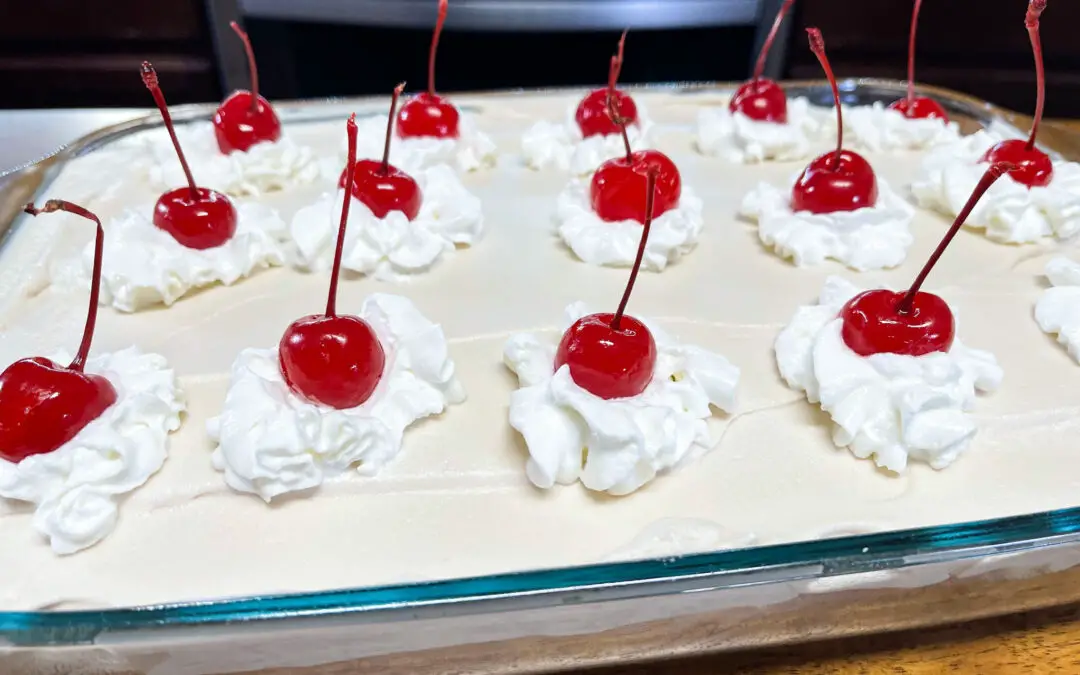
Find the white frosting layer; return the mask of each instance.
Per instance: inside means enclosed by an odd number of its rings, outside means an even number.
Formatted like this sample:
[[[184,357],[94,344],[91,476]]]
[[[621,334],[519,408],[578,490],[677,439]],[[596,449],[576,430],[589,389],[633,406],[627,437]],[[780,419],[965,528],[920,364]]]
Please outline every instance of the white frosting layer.
[[[941,119],[909,118],[895,110],[888,108],[878,101],[868,106],[843,107],[843,117],[845,128],[845,141],[850,141],[850,146],[875,152],[922,150],[955,142],[959,137],[959,125],[952,121],[947,122]]]
[[[589,264],[622,267],[632,265],[636,257],[642,232],[642,224],[632,220],[609,222],[603,220],[593,211],[589,195],[590,185],[587,180],[573,179],[559,196],[557,202],[558,234],[579,259]],[[683,185],[678,205],[652,221],[642,266],[644,270],[663,271],[666,266],[695,247],[703,227],[703,202],[688,186]]]
[[[387,365],[380,384],[370,399],[356,408],[338,410],[310,402],[294,394],[282,378],[277,349],[244,349],[234,363],[222,415],[207,421],[208,435],[218,444],[211,459],[215,468],[224,472],[226,483],[235,490],[255,494],[267,501],[285,493],[314,488],[347,472],[353,465],[361,475],[372,476],[400,452],[405,429],[416,421],[443,412],[447,405],[464,401],[466,395],[456,376],[442,328],[426,319],[407,298],[376,293],[365,300],[359,315],[371,324],[387,352]]]
[[[576,119],[577,104],[568,107],[563,123],[554,123],[544,120],[537,122],[523,134],[521,144],[527,165],[534,169],[542,169],[551,166],[564,171],[568,170],[579,177],[593,173],[603,161],[625,155],[625,144],[621,133],[583,137]],[[643,106],[636,101],[638,122],[627,126],[627,137],[634,151],[651,148],[653,124]]]
[[[1080,363],[1080,264],[1064,257],[1055,257],[1046,265],[1045,274],[1051,285],[1040,297],[1035,308],[1035,320],[1043,331],[1049,334],[1056,334],[1059,342],[1067,348],[1069,354]]]
[[[913,241],[910,226],[915,210],[890,188],[882,178],[878,177],[878,200],[874,206],[853,211],[817,214],[806,211],[793,212],[791,206],[791,187],[798,178],[797,173],[786,189],[781,190],[769,183],[762,182],[747,194],[741,206],[741,214],[756,222],[760,240],[782,257],[793,260],[800,267],[818,265],[828,259],[836,260],[858,271],[895,267],[903,262]]]
[[[992,186],[971,213],[965,225],[975,229],[984,230],[987,237],[997,242],[1014,244],[1035,242],[1045,237],[1069,238],[1080,232],[1080,167],[1075,163],[1052,159],[1054,174],[1049,186],[1029,188],[1015,181],[1007,174]],[[912,185],[912,192],[921,206],[955,216],[964,205],[989,165],[979,162],[984,153],[1003,138],[985,131],[979,131],[956,142],[933,150],[923,161],[919,175]]]
[[[494,165],[497,155],[497,147],[489,136],[477,129],[471,114],[461,111],[459,121],[459,137],[442,139],[430,137],[402,138],[395,134],[391,144],[390,162],[397,167],[410,173],[435,165],[447,164],[461,171],[469,172]],[[387,119],[380,114],[357,120],[358,128],[357,158],[381,158],[384,150]],[[347,141],[341,144],[341,159],[344,164],[347,148]]]
[[[509,424],[523,435],[530,455],[526,465],[526,476],[538,487],[547,488],[580,480],[586,488],[616,495],[630,494],[650,481],[660,472],[672,469],[710,450],[714,442],[710,439],[706,422],[715,406],[727,412],[733,411],[740,370],[719,355],[694,346],[681,344],[646,320],[656,342],[658,358],[652,381],[640,396],[605,401],[575,384],[566,365],[553,372],[556,345],[531,334],[512,335],[504,347],[504,362],[518,377],[521,387],[510,396]],[[567,306],[562,329],[590,312],[582,302]]]
[[[141,486],[162,467],[167,455],[166,446],[168,434],[180,427],[180,415],[185,409],[184,396],[164,358],[156,354],[145,354],[134,347],[93,357],[86,363],[86,372],[106,376],[117,391],[117,401],[98,418],[86,426],[70,441],[51,453],[30,456],[16,464],[0,459],[0,497],[34,503],[33,527],[46,537],[57,554],[71,554],[94,545],[111,533],[118,520],[119,497]],[[70,362],[71,355],[57,355],[52,361],[63,364]]]
[[[801,306],[775,342],[775,353],[780,374],[791,388],[805,392],[808,402],[817,403],[833,418],[833,442],[839,447],[848,447],[857,458],[873,458],[878,466],[902,474],[910,460],[924,461],[937,470],[946,467],[968,448],[978,428],[967,412],[975,406],[976,390],[987,392],[997,389],[1004,374],[991,353],[967,348],[956,338],[950,350],[916,357],[893,354],[858,355],[845,344],[841,335],[842,320],[837,317],[844,304],[861,290],[840,277],[828,277],[816,305]]]
[[[480,201],[463,186],[452,169],[444,164],[417,171],[413,174],[423,194],[420,213],[411,221],[400,211],[390,212],[381,220],[364,204],[352,196],[346,233],[346,244],[342,265],[347,269],[389,280],[405,275],[426,271],[443,256],[452,253],[458,245],[471,246],[483,235],[483,220]],[[327,269],[332,265],[345,190],[338,189],[335,195],[325,194],[313,204],[299,210],[294,217],[290,229],[290,235],[296,247],[298,265],[308,269]]]
[[[310,184],[324,177],[332,176],[340,168],[335,160],[331,165],[320,162],[311,148],[295,142],[285,129],[278,141],[258,143],[245,152],[237,151],[224,156],[218,147],[212,123],[207,121],[188,124],[177,127],[177,135],[197,184],[236,196],[255,196],[300,185]],[[145,135],[146,142],[154,158],[150,171],[151,180],[163,188],[173,188],[187,183],[170,138],[164,130],[156,130]]]
[[[287,235],[286,226],[275,210],[261,204],[233,202],[237,212],[237,226],[233,237],[222,246],[203,250],[187,248],[152,223],[153,204],[127,210],[106,225],[100,302],[123,312],[133,312],[160,304],[171,305],[192,290],[216,284],[230,285],[260,269],[284,264],[286,258],[280,239]],[[61,285],[75,284],[86,285],[93,267],[94,245],[92,241],[84,248],[82,270],[53,269],[53,280]]]
[[[790,161],[811,158],[830,140],[835,139],[835,125],[831,120],[832,110],[811,106],[805,97],[788,99],[788,122],[784,124],[756,121],[741,113],[732,114],[726,104],[702,109],[698,116],[695,143],[697,149],[705,155],[718,156],[733,162],[752,164],[767,161]]]

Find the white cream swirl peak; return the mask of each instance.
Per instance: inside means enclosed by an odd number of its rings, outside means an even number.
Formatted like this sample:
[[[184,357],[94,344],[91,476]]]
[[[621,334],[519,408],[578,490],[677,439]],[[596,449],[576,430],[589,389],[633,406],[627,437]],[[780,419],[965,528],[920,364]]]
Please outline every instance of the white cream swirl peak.
[[[575,118],[577,106],[569,106],[562,124],[539,120],[523,134],[520,145],[527,164],[532,169],[556,168],[576,176],[585,176],[592,173],[604,161],[621,156],[626,151],[621,133],[597,134],[585,138]],[[637,104],[637,120],[626,125],[626,133],[631,147],[634,151],[651,147],[653,125],[644,106]]]
[[[1045,269],[1045,275],[1051,285],[1042,294],[1035,307],[1034,313],[1035,319],[1041,329],[1046,333],[1056,335],[1059,342],[1065,347],[1072,358],[1080,363],[1080,264],[1066,257],[1058,256],[1048,262]]]
[[[909,117],[897,110],[885,106],[878,101],[870,105],[846,107],[844,112],[846,127],[852,146],[872,152],[912,151],[936,148],[957,142],[960,137],[959,126],[956,122],[936,117],[928,118]]]
[[[743,113],[730,111],[726,104],[701,109],[696,124],[695,147],[704,155],[719,157],[735,163],[751,164],[769,161],[795,161],[811,158],[835,139],[835,129],[830,123],[830,111],[812,106],[805,97],[798,97],[787,101],[787,121],[782,123],[752,119]]]
[[[462,111],[460,118],[458,135],[454,137],[403,137],[399,134],[395,137],[389,160],[396,166],[411,173],[427,167],[443,164],[450,166],[461,172],[471,172],[494,166],[497,158],[497,147],[492,139],[479,128],[470,113]],[[358,120],[359,135],[358,140],[358,155],[362,157],[379,157],[382,153],[387,125],[387,116],[373,115]],[[344,157],[344,146],[340,156]]]

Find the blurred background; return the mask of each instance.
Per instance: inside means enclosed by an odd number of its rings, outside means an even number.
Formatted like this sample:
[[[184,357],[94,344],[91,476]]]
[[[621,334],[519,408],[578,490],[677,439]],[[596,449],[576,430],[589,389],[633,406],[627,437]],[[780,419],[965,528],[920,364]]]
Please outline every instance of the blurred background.
[[[4,0],[0,0],[0,108],[147,107],[151,102],[138,77],[138,63],[146,57],[157,66],[170,104],[219,100],[228,90],[249,86],[242,47],[228,28],[229,20],[241,20],[252,36],[264,92],[270,99],[382,94],[403,78],[414,88],[422,87],[436,0]],[[444,91],[602,83],[619,30],[631,26],[623,82],[742,80],[750,70],[757,48],[782,0],[451,0],[447,29],[440,48],[438,86]],[[1023,18],[1027,0],[925,0],[919,34],[919,80],[961,90],[1022,112],[1034,106],[1034,70]],[[818,78],[821,71],[805,44],[803,26],[815,25],[823,29],[837,76],[905,77],[907,37],[912,0],[799,0],[769,64],[773,77]],[[1073,36],[1080,19],[1079,0],[1052,1],[1042,24],[1049,86],[1047,114],[1052,117],[1080,116],[1080,41]]]

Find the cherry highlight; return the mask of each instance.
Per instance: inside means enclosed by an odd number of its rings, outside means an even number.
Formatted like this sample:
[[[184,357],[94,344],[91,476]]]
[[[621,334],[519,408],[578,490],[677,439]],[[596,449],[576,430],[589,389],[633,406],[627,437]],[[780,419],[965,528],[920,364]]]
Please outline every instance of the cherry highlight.
[[[144,61],[141,66],[141,76],[144,83],[151,93],[162,117],[165,126],[168,132],[186,178],[192,200],[199,200],[200,196],[191,171],[177,137],[169,110],[163,94],[160,88],[156,71],[150,62]]]

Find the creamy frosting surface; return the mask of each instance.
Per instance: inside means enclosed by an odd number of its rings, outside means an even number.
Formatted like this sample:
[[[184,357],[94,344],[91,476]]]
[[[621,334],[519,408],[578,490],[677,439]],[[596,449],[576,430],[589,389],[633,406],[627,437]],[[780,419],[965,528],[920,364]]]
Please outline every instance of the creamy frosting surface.
[[[1058,340],[1075,360],[1080,361],[1080,264],[1063,256],[1051,259],[1046,265],[1045,275],[1051,286],[1044,291],[1035,308],[1035,320],[1044,332],[1056,335]]]

